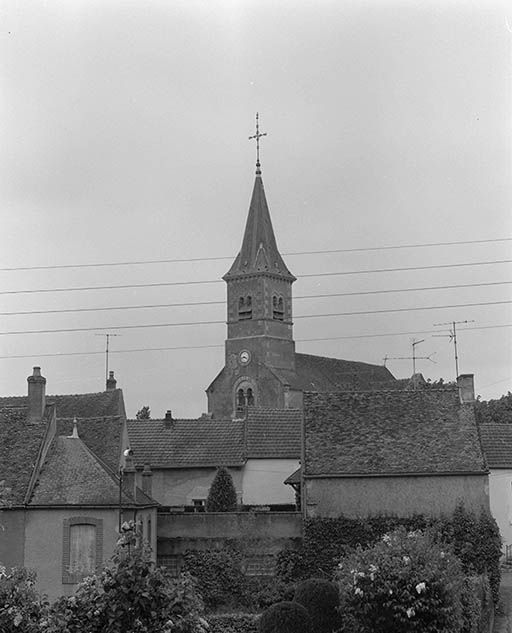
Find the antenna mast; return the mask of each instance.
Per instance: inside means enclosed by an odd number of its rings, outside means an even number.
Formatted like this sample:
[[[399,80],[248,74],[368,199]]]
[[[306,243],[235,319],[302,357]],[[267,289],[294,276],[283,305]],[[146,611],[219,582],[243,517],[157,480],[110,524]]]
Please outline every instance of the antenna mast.
[[[457,337],[456,325],[461,324],[466,324],[476,322],[473,320],[464,320],[462,321],[454,321],[434,324],[434,327],[451,326],[449,333],[444,335],[433,335],[433,337],[449,337],[450,341],[453,341],[454,345],[454,352],[456,373],[455,378],[457,380],[459,373],[458,360]]]
[[[111,333],[102,333],[100,334],[95,334],[95,336],[105,336],[106,338],[105,357],[105,383],[107,382],[109,374],[109,345],[110,337],[115,337],[120,336],[119,334]]]

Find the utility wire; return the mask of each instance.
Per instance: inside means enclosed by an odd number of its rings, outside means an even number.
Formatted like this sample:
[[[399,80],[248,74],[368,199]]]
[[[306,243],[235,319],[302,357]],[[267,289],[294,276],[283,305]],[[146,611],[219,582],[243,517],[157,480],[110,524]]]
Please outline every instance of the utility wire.
[[[162,259],[154,260],[140,260],[113,262],[102,262],[78,264],[45,265],[35,266],[13,267],[1,267],[0,271],[4,272],[11,271],[22,271],[78,268],[106,267],[136,265],[160,264],[167,263],[179,263],[209,261],[217,261],[234,259],[234,256],[228,256],[187,258]],[[330,254],[387,250],[434,247],[444,246],[478,244],[512,241],[512,237],[492,239],[425,243],[382,246],[340,249],[331,249],[312,251],[298,251],[281,253],[285,256],[294,256],[324,254]]]
[[[207,320],[205,321],[181,322],[153,324],[142,324],[96,327],[63,328],[55,329],[27,330],[0,332],[0,336],[28,334],[59,333],[79,332],[105,330],[142,329],[166,327],[174,327],[204,325],[214,325],[225,324],[226,320]],[[512,300],[504,300],[506,301],[483,302],[479,302],[464,304],[457,304],[402,308],[395,308],[366,311],[358,311],[317,314],[298,315],[293,318],[295,319],[343,316],[364,315],[403,312],[427,310],[460,308],[482,306],[500,305],[511,304]]]
[[[433,334],[439,330],[421,330],[419,331],[411,331],[379,333],[340,336],[336,337],[321,337],[300,339],[296,339],[296,342],[310,342],[342,340],[389,337],[410,335]],[[225,344],[211,344],[209,345],[185,346],[159,347],[112,350],[111,354],[133,353],[157,351],[198,350],[204,349],[223,348]],[[25,355],[8,355],[0,356],[0,360],[52,357],[95,355],[103,355],[105,351],[89,351],[87,352],[72,352],[52,353]],[[460,333],[462,331],[483,330],[512,327],[512,323],[506,324],[499,324],[484,326],[476,326],[458,329]]]
[[[215,301],[210,301],[188,302],[165,304],[152,304],[121,306],[105,306],[93,308],[75,308],[48,310],[37,310],[6,312],[0,312],[0,316],[28,315],[39,314],[51,314],[123,310],[198,306],[211,305],[225,305],[225,300],[219,300]],[[411,288],[391,289],[351,292],[341,293],[330,293],[311,295],[303,295],[295,296],[294,300],[338,297],[357,296],[422,291],[493,286],[512,284],[512,280],[508,281],[488,282],[469,284],[458,284],[439,286],[434,286]]]
[[[76,287],[44,289],[1,291],[0,295],[26,294],[59,292],[122,289],[150,287],[175,286],[222,283],[222,279],[215,279],[211,280],[199,280],[175,282],[163,282],[134,284]],[[368,274],[420,270],[443,269],[461,267],[481,266],[512,263],[511,259],[500,260],[473,262],[466,262],[451,264],[441,264],[433,265],[363,270],[302,274],[298,277],[302,278],[352,275],[359,274]]]

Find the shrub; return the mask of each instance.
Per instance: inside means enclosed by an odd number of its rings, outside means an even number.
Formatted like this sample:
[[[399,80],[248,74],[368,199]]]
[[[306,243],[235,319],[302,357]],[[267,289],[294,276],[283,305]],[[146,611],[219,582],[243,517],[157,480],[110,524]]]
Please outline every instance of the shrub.
[[[207,610],[213,610],[225,607],[233,608],[246,603],[246,578],[243,573],[241,563],[241,554],[233,548],[226,548],[221,550],[187,551],[184,556],[183,571],[188,572],[196,579],[196,586],[204,601]]]
[[[282,602],[269,607],[261,616],[259,622],[259,633],[311,633],[311,621],[307,610],[301,605],[296,602]]]
[[[206,510],[209,512],[224,512],[235,511],[237,508],[237,500],[236,493],[231,475],[226,468],[220,467],[217,471],[214,479],[211,485],[206,502]]]
[[[366,550],[359,548],[340,563],[337,574],[340,591],[340,616],[348,622],[357,622],[360,633],[410,633],[415,630],[424,633],[460,633],[462,629],[461,602],[463,575],[460,562],[450,549],[435,541],[429,533],[407,533],[404,528],[400,528]]]
[[[306,608],[315,627],[315,633],[329,633],[338,628],[339,616],[337,609],[339,605],[339,598],[338,589],[336,585],[328,580],[311,578],[298,584],[295,590],[294,600]]]
[[[254,614],[218,614],[208,616],[209,629],[209,633],[257,633],[259,616]]]
[[[39,622],[46,612],[47,604],[38,594],[34,588],[36,576],[35,572],[22,568],[13,568],[9,570],[0,565],[0,632],[5,633],[40,633]]]
[[[176,579],[171,577],[164,568],[156,568],[145,550],[133,547],[124,537],[124,545],[117,549],[110,566],[105,567],[99,575],[86,578],[77,588],[75,595],[61,598],[51,608],[50,614],[42,629],[42,633],[125,633],[168,633],[201,633],[207,624],[200,616],[203,606],[191,577],[185,574]]]
[[[265,609],[274,604],[284,601],[292,601],[294,594],[295,586],[283,582],[277,578],[273,577],[246,577],[246,594],[245,607],[259,611]]]

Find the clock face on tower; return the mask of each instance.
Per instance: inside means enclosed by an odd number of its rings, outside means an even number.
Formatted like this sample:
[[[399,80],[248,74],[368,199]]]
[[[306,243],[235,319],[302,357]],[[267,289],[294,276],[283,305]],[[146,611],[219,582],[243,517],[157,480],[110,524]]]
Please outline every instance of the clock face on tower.
[[[245,365],[246,365],[250,362],[251,358],[250,352],[246,350],[244,350],[239,353],[239,360],[240,364]]]

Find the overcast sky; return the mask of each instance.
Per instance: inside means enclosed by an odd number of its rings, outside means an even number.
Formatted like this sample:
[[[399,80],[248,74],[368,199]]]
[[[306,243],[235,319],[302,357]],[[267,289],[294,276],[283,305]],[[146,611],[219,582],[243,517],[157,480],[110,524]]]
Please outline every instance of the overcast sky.
[[[0,6],[0,172],[1,268],[108,262],[227,257],[213,261],[0,272],[1,291],[186,281],[220,280],[240,247],[254,176],[254,115],[261,112],[263,178],[278,243],[282,253],[508,238],[512,236],[511,142],[512,8],[506,1],[248,1],[75,1],[4,0]],[[155,418],[171,408],[176,417],[196,417],[206,410],[205,389],[224,365],[225,283],[210,283],[125,289],[0,295],[1,313],[218,301],[211,305],[0,316],[0,395],[23,394],[33,365],[40,365],[50,394],[101,391],[104,386],[104,338],[93,331],[4,335],[42,329],[91,328],[112,333],[110,362],[132,418],[142,405],[149,405]],[[449,338],[432,338],[433,323],[472,320],[459,335],[460,372],[474,372],[477,393],[488,399],[511,390],[512,284],[294,300],[297,351],[381,364],[384,357],[409,357],[413,338],[425,339],[416,352],[437,362],[417,361],[425,377],[454,379],[455,367]],[[300,275],[512,259],[511,240],[480,244],[283,256],[297,279],[294,296],[512,281],[511,263],[396,272],[310,277]],[[323,317],[313,315],[495,302],[502,304]],[[397,378],[411,375],[411,360],[388,360],[388,366]],[[221,321],[212,324],[123,329],[118,326],[196,322]],[[118,350],[208,346],[218,347],[114,353]],[[93,351],[91,355],[43,356]]]

